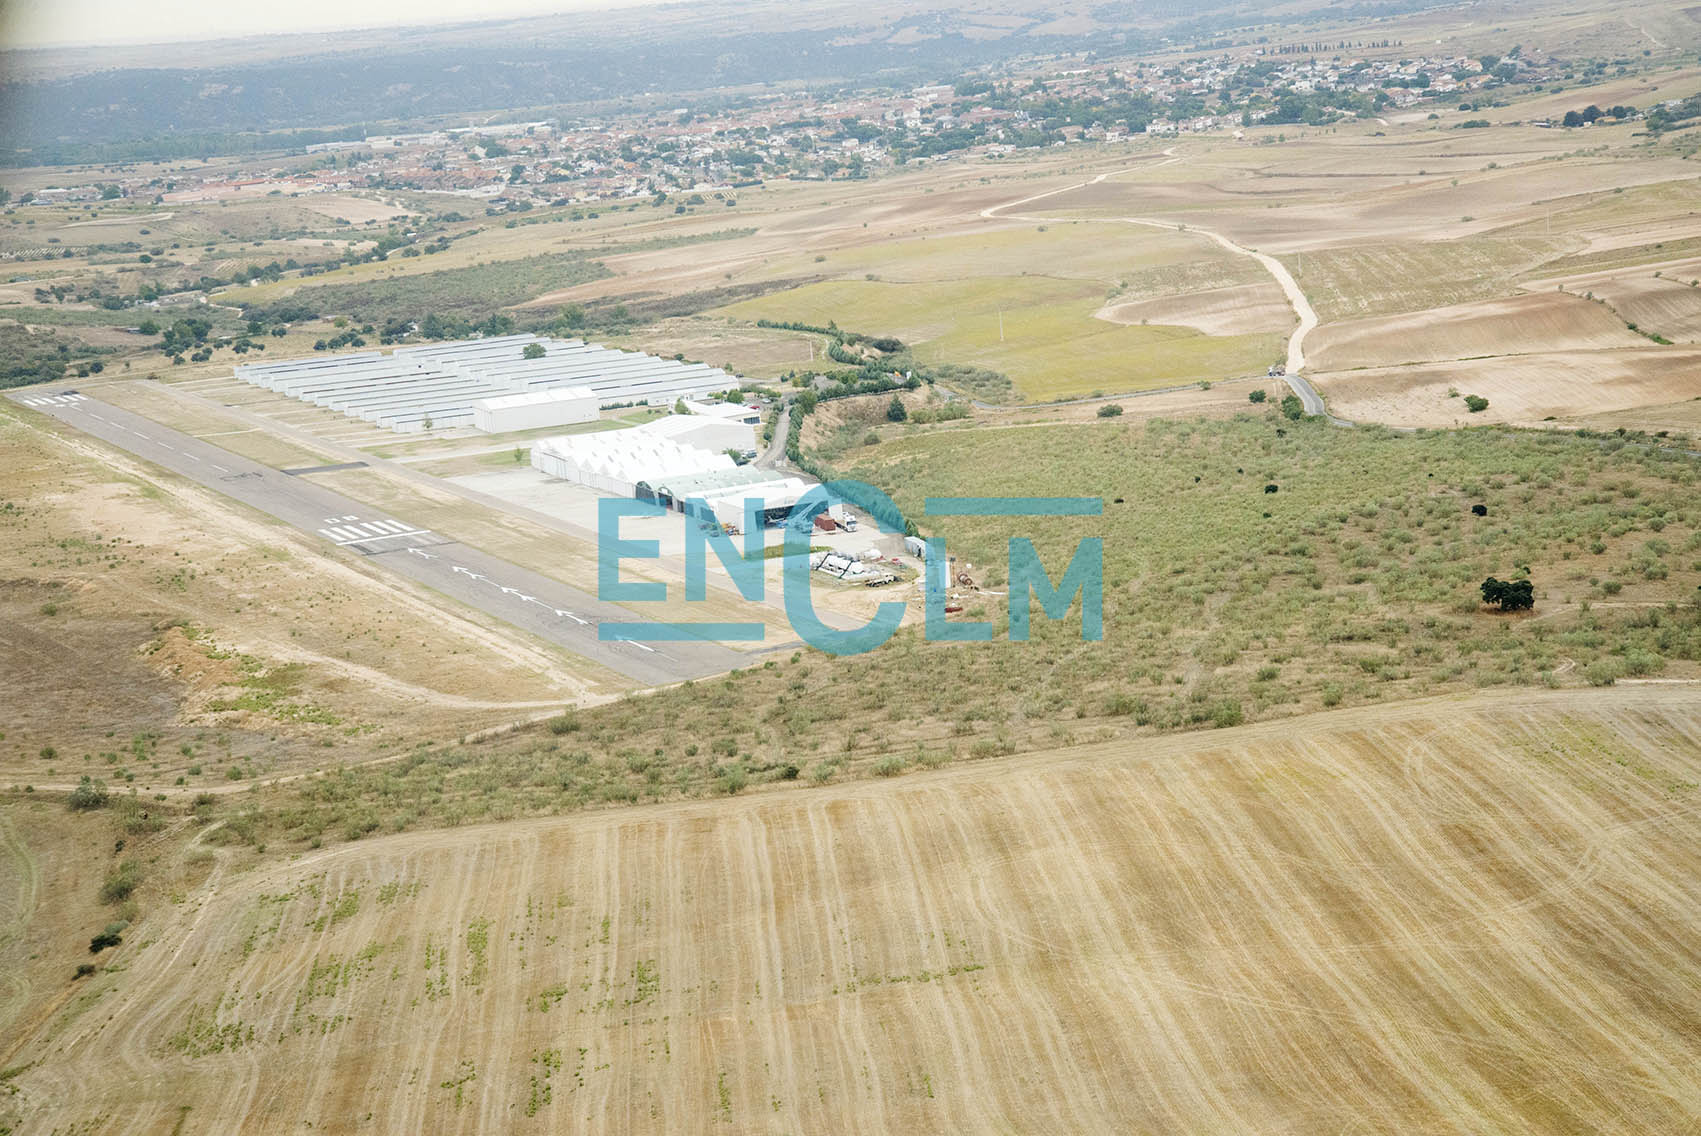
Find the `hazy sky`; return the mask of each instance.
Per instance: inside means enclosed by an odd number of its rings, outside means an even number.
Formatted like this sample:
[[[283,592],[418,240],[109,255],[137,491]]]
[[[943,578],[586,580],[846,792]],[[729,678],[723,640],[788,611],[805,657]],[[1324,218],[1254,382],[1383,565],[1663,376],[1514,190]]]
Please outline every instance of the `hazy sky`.
[[[659,0],[479,0],[470,4],[465,0],[287,0],[281,3],[254,3],[239,0],[0,0],[0,37],[11,47],[180,41],[271,33],[392,25],[458,22],[499,17],[630,6]]]

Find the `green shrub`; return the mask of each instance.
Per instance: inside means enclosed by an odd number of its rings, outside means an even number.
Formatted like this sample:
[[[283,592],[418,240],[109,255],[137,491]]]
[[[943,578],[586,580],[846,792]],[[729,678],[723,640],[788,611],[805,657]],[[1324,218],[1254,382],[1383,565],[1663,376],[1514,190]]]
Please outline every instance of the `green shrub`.
[[[87,811],[102,808],[108,803],[108,793],[104,783],[84,775],[68,797],[69,808],[74,811]]]
[[[1664,668],[1665,662],[1660,656],[1648,651],[1639,649],[1630,649],[1624,656],[1623,665],[1626,675],[1638,677],[1656,673]]]
[[[1101,406],[1097,411],[1097,417],[1106,418],[1121,416],[1124,412],[1123,407],[1119,404],[1112,403]]]
[[[1244,719],[1243,708],[1240,702],[1229,700],[1224,700],[1213,707],[1211,714],[1211,720],[1215,728],[1224,728],[1242,725]]]
[[[1123,693],[1112,696],[1106,703],[1106,713],[1111,716],[1129,716],[1134,714],[1140,705],[1139,701],[1131,695]]]
[[[890,777],[898,775],[906,768],[906,761],[898,755],[890,755],[877,762],[873,768],[875,774],[882,777]]]
[[[1591,685],[1599,687],[1613,685],[1624,672],[1624,664],[1618,659],[1609,657],[1595,660],[1584,668],[1584,676]]]
[[[127,858],[109,872],[100,889],[100,898],[103,903],[119,903],[129,898],[140,883],[141,875],[141,866],[139,860],[132,858]]]

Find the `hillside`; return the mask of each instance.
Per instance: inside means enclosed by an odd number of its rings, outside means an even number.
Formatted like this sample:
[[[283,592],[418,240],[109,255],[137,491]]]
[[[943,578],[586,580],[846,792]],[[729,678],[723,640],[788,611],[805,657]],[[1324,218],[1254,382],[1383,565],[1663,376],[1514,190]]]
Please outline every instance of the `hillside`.
[[[1348,711],[1201,735],[1037,754],[889,781],[382,839],[235,871],[222,851],[209,879],[144,918],[106,965],[6,1056],[10,1117],[26,1131],[394,1132],[1199,1131],[1676,1131],[1701,1114],[1698,916],[1701,692],[1688,685],[1646,685],[1585,692],[1499,692]]]

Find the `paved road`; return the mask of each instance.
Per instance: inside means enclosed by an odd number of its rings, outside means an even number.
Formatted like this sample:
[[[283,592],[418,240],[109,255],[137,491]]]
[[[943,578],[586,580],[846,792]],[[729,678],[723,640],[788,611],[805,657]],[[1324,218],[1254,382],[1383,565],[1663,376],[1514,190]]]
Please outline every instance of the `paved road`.
[[[68,388],[40,387],[11,392],[9,398],[331,543],[366,556],[386,568],[648,686],[724,672],[749,663],[749,655],[709,642],[653,643],[598,641],[601,622],[634,622],[640,619],[627,609],[600,602],[588,594],[398,518],[384,514],[298,476],[286,474]]]
[[[775,422],[774,431],[769,443],[754,462],[756,466],[789,473],[792,472],[786,459],[786,448],[790,422],[794,407],[794,399],[786,394],[782,399],[782,405]]]

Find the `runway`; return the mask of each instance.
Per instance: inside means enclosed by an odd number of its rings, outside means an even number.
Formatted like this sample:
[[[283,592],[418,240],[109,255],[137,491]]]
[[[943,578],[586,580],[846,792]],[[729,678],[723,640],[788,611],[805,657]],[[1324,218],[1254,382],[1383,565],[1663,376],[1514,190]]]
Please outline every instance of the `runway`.
[[[749,663],[752,656],[711,642],[603,642],[598,639],[599,624],[641,622],[631,610],[598,601],[593,596],[399,518],[375,510],[299,476],[306,471],[275,470],[67,387],[37,387],[8,392],[9,399],[55,418],[87,434],[241,502],[325,542],[361,554],[393,571],[645,685],[661,685],[723,672]]]

